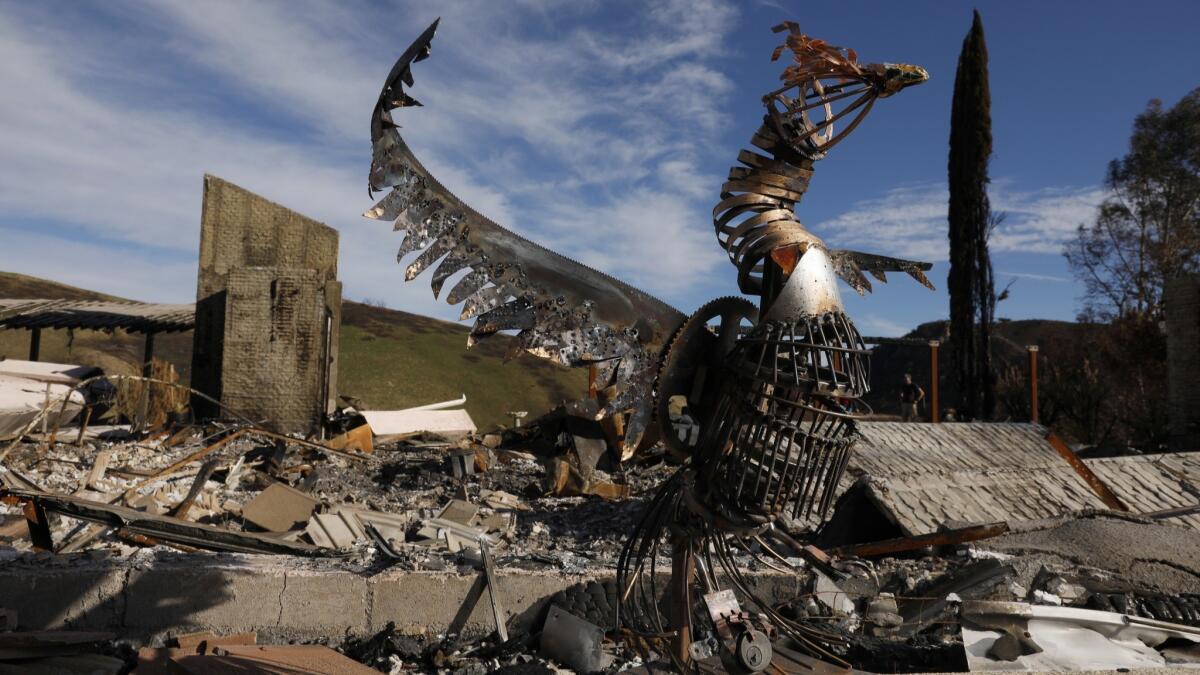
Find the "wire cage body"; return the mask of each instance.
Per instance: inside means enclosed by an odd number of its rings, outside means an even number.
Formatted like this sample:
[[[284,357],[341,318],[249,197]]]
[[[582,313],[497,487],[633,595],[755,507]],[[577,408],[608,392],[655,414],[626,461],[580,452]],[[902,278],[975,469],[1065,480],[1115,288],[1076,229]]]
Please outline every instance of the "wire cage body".
[[[728,362],[719,403],[696,458],[699,497],[706,506],[728,518],[765,523],[784,511],[797,518],[824,514],[832,501],[840,478],[846,466],[856,430],[851,408],[853,401],[867,392],[869,379],[869,354],[853,325],[842,312],[829,312],[795,321],[769,321],[759,325],[737,345]]]

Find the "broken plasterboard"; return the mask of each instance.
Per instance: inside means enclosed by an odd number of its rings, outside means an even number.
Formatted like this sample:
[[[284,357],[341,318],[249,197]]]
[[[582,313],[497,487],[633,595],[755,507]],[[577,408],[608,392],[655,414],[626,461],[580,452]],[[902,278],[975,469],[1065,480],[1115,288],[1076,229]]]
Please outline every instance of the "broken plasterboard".
[[[314,515],[309,521],[306,531],[313,543],[321,547],[337,549],[346,549],[367,538],[366,525],[371,525],[385,538],[400,541],[406,540],[404,534],[409,522],[409,517],[343,505],[335,508],[331,513]]]
[[[289,531],[307,522],[319,503],[307,494],[280,483],[274,483],[267,488],[243,507],[242,514],[244,519],[270,532],[284,532]]]
[[[467,411],[462,409],[455,410],[410,410],[388,411],[365,411],[361,412],[377,439],[383,441],[423,433],[430,433],[449,438],[458,438],[474,434],[477,428]]]

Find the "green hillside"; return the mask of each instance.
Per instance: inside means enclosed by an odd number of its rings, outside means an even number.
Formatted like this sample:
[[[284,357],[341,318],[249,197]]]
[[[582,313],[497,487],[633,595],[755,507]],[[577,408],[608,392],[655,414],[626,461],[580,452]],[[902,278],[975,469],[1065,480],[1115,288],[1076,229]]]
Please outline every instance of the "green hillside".
[[[467,409],[481,429],[509,422],[508,411],[524,410],[534,417],[561,402],[581,396],[586,390],[586,371],[567,369],[527,355],[503,363],[511,338],[502,334],[484,341],[471,350],[466,350],[467,327],[418,315],[347,301],[343,305],[339,376],[339,393],[359,398],[372,409],[393,409],[467,396]],[[136,373],[142,350],[142,336],[94,331],[42,331],[41,360],[97,365],[113,373]],[[115,299],[109,296],[29,276],[0,272],[0,298]],[[191,332],[157,336],[155,354],[173,363],[186,380],[190,367]],[[27,358],[29,333],[25,330],[0,330],[0,357]]]

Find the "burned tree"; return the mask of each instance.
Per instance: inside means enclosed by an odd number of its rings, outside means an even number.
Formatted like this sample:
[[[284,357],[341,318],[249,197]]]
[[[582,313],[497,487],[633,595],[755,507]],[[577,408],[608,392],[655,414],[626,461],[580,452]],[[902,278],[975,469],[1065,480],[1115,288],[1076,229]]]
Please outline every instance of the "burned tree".
[[[1149,320],[1157,319],[1164,285],[1171,278],[1200,272],[1200,88],[1196,88],[1170,109],[1164,109],[1161,101],[1153,100],[1135,120],[1128,154],[1109,164],[1105,182],[1108,193],[1093,224],[1080,226],[1074,238],[1066,243],[1063,252],[1076,278],[1084,284],[1085,291],[1080,319],[1088,321]]]
[[[952,374],[958,394],[960,415],[970,418],[988,419],[994,407],[994,375],[991,361],[990,336],[995,300],[988,241],[991,219],[987,192],[989,159],[992,146],[987,54],[981,17],[976,10],[972,27],[964,41],[958,64],[952,107],[949,161],[949,209],[950,267],[949,276]]]

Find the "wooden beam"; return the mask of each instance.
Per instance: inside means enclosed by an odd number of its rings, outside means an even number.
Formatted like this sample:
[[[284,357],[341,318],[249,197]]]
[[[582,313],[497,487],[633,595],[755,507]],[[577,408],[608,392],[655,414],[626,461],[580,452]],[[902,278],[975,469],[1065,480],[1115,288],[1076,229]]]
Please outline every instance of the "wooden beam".
[[[1084,480],[1110,509],[1129,512],[1130,510],[1112,491],[1069,447],[1065,442],[1053,432],[1049,432],[1045,438],[1052,446]]]
[[[154,351],[155,333],[151,332],[145,333],[144,352],[142,367],[142,375],[147,378],[151,377],[152,373],[151,363],[154,356]]]

